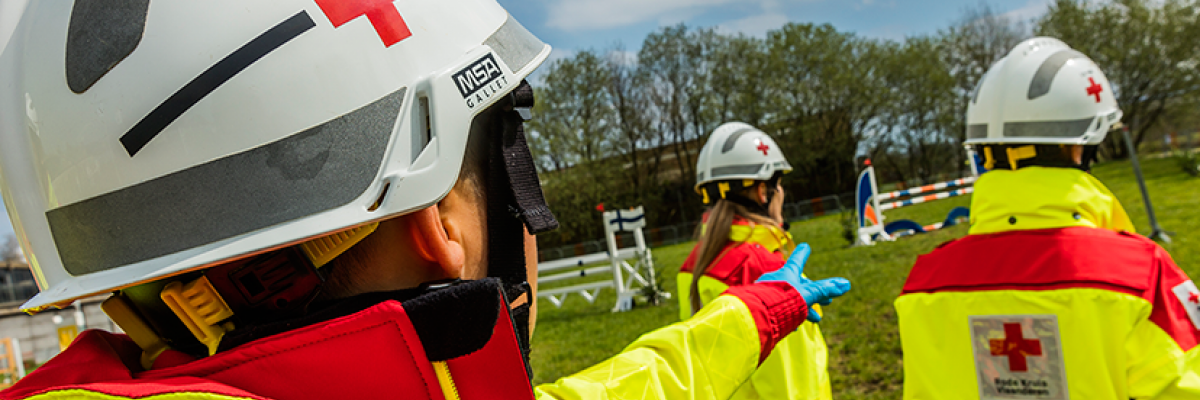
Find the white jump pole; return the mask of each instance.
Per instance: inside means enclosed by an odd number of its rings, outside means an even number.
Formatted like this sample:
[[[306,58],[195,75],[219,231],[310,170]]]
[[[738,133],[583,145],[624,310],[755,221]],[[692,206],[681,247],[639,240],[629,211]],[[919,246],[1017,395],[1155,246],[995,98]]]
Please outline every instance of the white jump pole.
[[[609,258],[611,264],[614,289],[618,297],[618,301],[613,311],[622,311],[632,308],[631,299],[629,299],[630,304],[626,305],[625,293],[626,289],[623,277],[623,272],[621,266],[621,261],[616,257],[618,249],[618,245],[616,241],[615,230],[619,227],[614,227],[611,221],[614,219],[621,219],[620,210],[604,212],[605,228]]]

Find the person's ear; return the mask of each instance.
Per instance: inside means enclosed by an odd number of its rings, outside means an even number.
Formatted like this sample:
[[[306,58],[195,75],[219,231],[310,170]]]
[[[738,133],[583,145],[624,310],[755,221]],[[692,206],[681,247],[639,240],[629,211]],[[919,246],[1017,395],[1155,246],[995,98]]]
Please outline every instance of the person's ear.
[[[458,278],[462,276],[463,269],[465,262],[465,255],[462,243],[462,231],[450,220],[441,216],[437,204],[408,215],[410,234],[414,243],[414,249],[418,256],[429,262],[438,266],[447,278]]]
[[[760,204],[768,204],[767,184],[763,182],[759,182],[756,186],[757,193],[758,195],[758,199]]]

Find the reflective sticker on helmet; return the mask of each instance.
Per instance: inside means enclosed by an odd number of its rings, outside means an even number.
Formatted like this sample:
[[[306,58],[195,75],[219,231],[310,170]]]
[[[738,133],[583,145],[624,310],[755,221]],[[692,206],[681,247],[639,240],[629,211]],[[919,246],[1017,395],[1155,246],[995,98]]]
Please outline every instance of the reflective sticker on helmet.
[[[733,149],[738,139],[742,136],[747,133],[755,132],[756,130],[750,127],[746,127],[738,130],[733,133],[727,138],[722,147],[721,154],[727,153]]]
[[[500,59],[514,71],[522,70],[532,62],[545,48],[545,44],[530,32],[510,15],[505,23],[483,43],[492,49]]]
[[[1053,81],[1058,73],[1069,60],[1080,58],[1086,59],[1088,57],[1077,51],[1068,49],[1064,49],[1053,54],[1043,62],[1035,74],[1028,89],[1027,98],[1033,100],[1048,94]]]
[[[970,316],[969,321],[980,400],[1038,399],[1065,400],[1069,398],[1060,337],[1056,315],[991,315],[987,316]]]
[[[988,128],[987,124],[973,124],[967,126],[967,139],[979,139],[987,137],[987,132]]]
[[[1172,288],[1172,291],[1180,302],[1184,307],[1191,321],[1196,328],[1200,330],[1200,293],[1193,281],[1189,280]]]
[[[1083,119],[1071,120],[1047,121],[1013,122],[1006,122],[1003,126],[1003,133],[1005,137],[1065,138],[1077,137],[1087,132],[1096,117],[1088,117]]]
[[[402,88],[372,103],[325,123],[268,144],[45,212],[64,270],[76,276],[107,270],[189,250],[345,205],[362,195],[372,184],[383,160],[394,123],[403,104],[406,90]],[[287,200],[287,207],[280,206],[282,200]]]
[[[134,1],[110,2],[80,1],[74,3],[68,28],[65,50],[65,69],[68,86],[75,93],[84,93],[102,77],[134,51],[142,39],[150,0],[132,0]]]
[[[508,78],[490,52],[467,67],[453,74],[452,78],[460,92],[466,101],[469,108],[473,109],[486,102],[508,84]]]
[[[712,168],[711,175],[711,179],[716,179],[725,178],[731,176],[738,177],[736,176],[755,174],[761,170],[767,164],[743,164],[741,165],[732,165]]]

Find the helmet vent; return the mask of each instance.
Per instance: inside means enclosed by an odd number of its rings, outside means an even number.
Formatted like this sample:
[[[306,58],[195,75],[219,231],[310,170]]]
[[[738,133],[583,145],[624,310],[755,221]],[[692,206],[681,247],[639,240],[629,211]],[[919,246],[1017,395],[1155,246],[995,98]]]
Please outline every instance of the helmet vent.
[[[376,199],[373,203],[367,210],[369,212],[374,212],[379,209],[386,197],[388,193],[390,186],[391,182],[385,182],[379,194]]]
[[[417,128],[418,132],[414,132],[412,136],[412,162],[415,162],[420,155],[432,140],[432,122],[429,99],[426,95],[421,95],[418,100],[417,104],[418,110],[417,119],[418,123]]]

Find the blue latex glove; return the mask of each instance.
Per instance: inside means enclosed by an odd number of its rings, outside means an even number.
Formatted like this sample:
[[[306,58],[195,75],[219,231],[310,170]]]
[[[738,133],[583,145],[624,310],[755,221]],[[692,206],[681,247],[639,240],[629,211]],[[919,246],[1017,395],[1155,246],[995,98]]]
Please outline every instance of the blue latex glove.
[[[821,316],[812,308],[813,304],[829,305],[832,299],[841,296],[850,290],[852,284],[845,278],[833,278],[816,281],[811,280],[802,276],[805,265],[811,253],[811,249],[807,243],[800,243],[781,269],[763,275],[755,282],[778,281],[787,282],[800,293],[809,307],[806,319],[815,323],[821,321]]]

